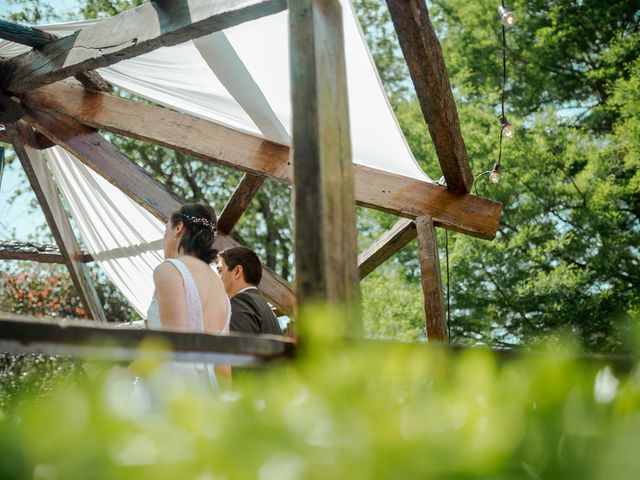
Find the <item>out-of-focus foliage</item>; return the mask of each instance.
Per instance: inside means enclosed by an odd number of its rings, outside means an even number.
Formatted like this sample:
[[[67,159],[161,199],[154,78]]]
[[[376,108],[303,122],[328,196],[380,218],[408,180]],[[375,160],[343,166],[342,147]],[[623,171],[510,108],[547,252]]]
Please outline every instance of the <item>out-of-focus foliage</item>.
[[[238,378],[234,391],[217,400],[174,370],[145,360],[137,372],[144,371],[142,388],[131,398],[132,370],[91,364],[86,378],[37,398],[18,397],[0,414],[0,477],[4,479],[45,478],[155,479],[194,478],[324,479],[329,478],[387,479],[392,478],[550,478],[617,479],[636,478],[640,463],[635,443],[640,422],[640,372],[637,367],[628,374],[592,361],[580,361],[569,355],[533,355],[501,361],[488,351],[472,350],[456,353],[433,347],[377,343],[362,344],[344,343],[334,335],[343,324],[337,312],[323,312],[300,323],[314,331],[305,332],[306,348],[298,360]]]
[[[0,312],[9,312],[22,315],[77,318],[86,314],[65,267],[58,265],[41,266],[30,262],[21,262],[4,270],[0,275]],[[53,357],[41,355],[22,355],[0,354],[0,409],[5,407],[19,392],[36,396],[50,392],[57,383],[69,381],[80,372],[80,363],[63,357]],[[136,312],[131,308],[118,290],[103,276],[94,271],[93,275],[97,293],[108,321],[127,322],[141,319]]]
[[[53,394],[64,385],[75,385],[77,381],[83,374],[82,361],[59,356],[55,357],[40,355],[26,354],[22,355],[0,354],[0,411],[6,412],[17,398],[29,397],[34,398],[40,398]]]

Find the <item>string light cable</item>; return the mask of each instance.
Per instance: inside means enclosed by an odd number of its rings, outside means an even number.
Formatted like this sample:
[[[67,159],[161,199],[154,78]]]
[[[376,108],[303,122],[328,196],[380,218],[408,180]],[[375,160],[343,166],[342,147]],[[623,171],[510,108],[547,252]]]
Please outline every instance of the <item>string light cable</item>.
[[[500,179],[500,169],[502,158],[502,148],[503,138],[511,139],[514,135],[515,131],[505,114],[505,94],[507,79],[507,69],[506,60],[507,52],[506,29],[514,26],[516,22],[516,15],[507,8],[502,0],[501,4],[498,8],[498,13],[501,20],[502,46],[502,77],[501,100],[500,133],[499,142],[498,159],[489,173],[489,179],[491,183],[498,183]],[[477,177],[479,178],[485,174],[485,171]]]
[[[498,8],[498,12],[501,22],[502,44],[502,77],[501,100],[500,133],[499,139],[498,158],[492,169],[483,172],[476,176],[474,180],[474,188],[476,195],[478,195],[477,184],[478,180],[484,176],[488,175],[490,182],[495,184],[499,182],[502,157],[502,148],[503,138],[510,139],[514,137],[515,131],[505,114],[505,94],[507,79],[506,57],[507,53],[506,29],[514,26],[516,22],[516,15],[506,7],[503,0]],[[448,240],[448,231],[445,229],[446,276],[447,274],[447,324],[449,343],[451,343],[450,282]],[[444,178],[440,178],[439,184],[443,184]]]
[[[451,315],[450,292],[450,275],[449,260],[448,237],[448,231],[449,230],[445,229],[445,246],[446,268],[447,290],[447,325],[448,343],[451,344]]]

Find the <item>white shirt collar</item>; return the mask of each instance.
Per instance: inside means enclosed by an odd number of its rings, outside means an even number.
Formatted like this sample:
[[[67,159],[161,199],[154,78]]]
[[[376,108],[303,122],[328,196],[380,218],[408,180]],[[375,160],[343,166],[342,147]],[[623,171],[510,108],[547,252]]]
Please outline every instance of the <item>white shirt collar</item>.
[[[257,291],[257,287],[253,286],[248,286],[238,291],[234,296],[239,294],[250,289],[256,289]]]

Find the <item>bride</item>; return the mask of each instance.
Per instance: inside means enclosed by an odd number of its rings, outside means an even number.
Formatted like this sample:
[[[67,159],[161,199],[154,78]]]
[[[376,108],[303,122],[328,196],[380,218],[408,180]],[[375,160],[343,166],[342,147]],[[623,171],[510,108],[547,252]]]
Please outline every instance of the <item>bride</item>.
[[[203,204],[186,204],[173,214],[167,223],[164,238],[165,261],[156,268],[153,276],[155,287],[155,293],[148,312],[148,327],[154,329],[166,329],[228,335],[231,310],[230,303],[219,275],[210,266],[218,253],[212,248],[216,234],[216,215],[210,206]],[[210,365],[185,363],[177,366],[207,377],[214,390],[229,389],[231,380],[231,368],[226,365],[215,365],[215,373]]]

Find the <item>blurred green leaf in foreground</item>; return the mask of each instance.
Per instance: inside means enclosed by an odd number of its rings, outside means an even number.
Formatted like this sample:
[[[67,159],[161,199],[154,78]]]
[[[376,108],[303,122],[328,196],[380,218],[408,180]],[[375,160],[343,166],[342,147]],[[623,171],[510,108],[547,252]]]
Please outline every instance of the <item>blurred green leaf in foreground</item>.
[[[302,319],[304,347],[297,360],[236,376],[234,391],[216,399],[172,370],[143,360],[135,368],[85,363],[85,374],[53,391],[14,397],[0,413],[0,479],[115,479],[234,478],[285,479],[310,478],[636,478],[640,463],[635,440],[640,429],[640,370],[621,371],[602,362],[580,360],[568,349],[563,353],[528,355],[505,360],[486,350],[451,351],[445,348],[375,342],[348,342],[340,338],[339,314],[320,310]],[[134,372],[144,372],[145,393],[132,400],[130,395]]]

